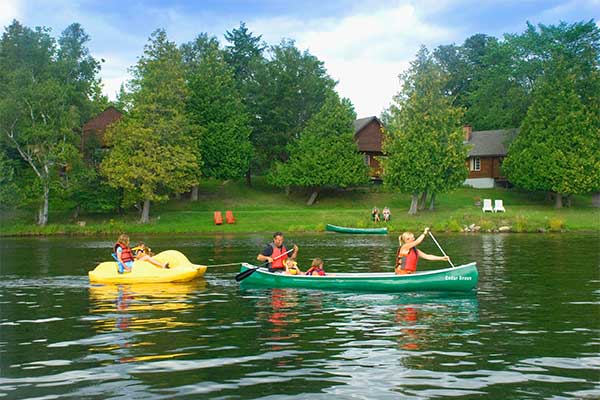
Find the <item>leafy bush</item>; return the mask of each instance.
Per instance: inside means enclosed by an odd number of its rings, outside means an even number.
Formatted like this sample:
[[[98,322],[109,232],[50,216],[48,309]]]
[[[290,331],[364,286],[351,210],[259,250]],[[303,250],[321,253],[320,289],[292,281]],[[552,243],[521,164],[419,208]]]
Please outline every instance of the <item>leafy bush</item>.
[[[496,224],[492,221],[487,219],[481,219],[478,224],[480,226],[481,230],[485,231],[492,230],[496,228]]]
[[[559,218],[551,218],[548,223],[548,228],[552,231],[560,231],[564,229],[565,227],[565,222],[563,219]]]
[[[530,230],[531,230],[531,224],[529,220],[525,216],[521,215],[517,215],[514,222],[513,230],[516,232],[526,232]]]
[[[445,222],[445,231],[455,232],[459,232],[462,231],[462,226],[456,219],[452,218]]]

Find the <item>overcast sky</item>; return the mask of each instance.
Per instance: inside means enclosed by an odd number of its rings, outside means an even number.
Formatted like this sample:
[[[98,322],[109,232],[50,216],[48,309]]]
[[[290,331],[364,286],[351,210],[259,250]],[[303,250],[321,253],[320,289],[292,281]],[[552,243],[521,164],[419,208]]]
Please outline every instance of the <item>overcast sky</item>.
[[[433,48],[441,44],[462,43],[465,38],[479,32],[498,37],[505,33],[519,33],[525,29],[526,22],[549,24],[594,20],[598,23],[600,19],[600,0],[575,0],[571,1],[545,0],[423,0],[419,1],[347,0],[307,0],[291,1],[269,0],[243,1],[239,0],[121,1],[54,0],[40,1],[0,0],[0,26],[7,26],[14,18],[28,26],[48,26],[57,37],[71,22],[79,22],[91,37],[90,48],[94,57],[104,59],[101,73],[105,93],[113,100],[121,83],[128,79],[127,69],[136,62],[151,32],[157,28],[165,28],[170,39],[180,43],[189,41],[202,31],[216,36],[224,43],[223,34],[243,21],[254,34],[261,35],[268,44],[277,44],[284,38],[293,38],[301,49],[307,49],[323,61],[330,75],[338,81],[337,91],[352,101],[359,117],[379,115],[400,87],[398,76],[407,66],[421,44]]]

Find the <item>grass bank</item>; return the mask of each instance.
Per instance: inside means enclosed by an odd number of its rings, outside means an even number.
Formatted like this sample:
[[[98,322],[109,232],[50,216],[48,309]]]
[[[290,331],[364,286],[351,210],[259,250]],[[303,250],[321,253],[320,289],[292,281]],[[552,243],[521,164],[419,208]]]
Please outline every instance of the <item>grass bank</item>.
[[[458,232],[470,225],[476,225],[483,231],[495,231],[506,225],[514,232],[558,231],[589,231],[600,232],[600,209],[592,207],[590,196],[576,196],[571,207],[557,210],[545,200],[544,194],[523,192],[516,190],[462,188],[437,197],[435,211],[423,211],[414,217],[407,214],[411,196],[388,191],[378,184],[350,190],[333,190],[323,192],[314,206],[305,206],[307,194],[298,192],[288,195],[269,186],[261,179],[256,179],[252,189],[241,182],[222,183],[213,181],[203,182],[198,203],[187,200],[174,200],[161,204],[153,204],[151,210],[151,223],[143,225],[138,223],[139,214],[133,211],[122,214],[94,214],[82,215],[76,220],[71,219],[69,210],[54,210],[50,216],[50,224],[44,227],[37,227],[32,221],[34,213],[30,210],[22,210],[2,215],[0,219],[0,235],[100,234],[135,233],[153,233],[268,232],[279,230],[290,232],[324,231],[326,223],[363,228],[387,226],[391,232],[422,229],[426,225],[436,230]],[[503,199],[507,213],[484,214],[475,203],[477,198]],[[392,211],[392,221],[385,224],[371,222],[370,211],[373,206],[381,208],[388,206]],[[217,226],[213,222],[213,213],[216,209],[222,212],[232,210],[236,218],[236,224]]]

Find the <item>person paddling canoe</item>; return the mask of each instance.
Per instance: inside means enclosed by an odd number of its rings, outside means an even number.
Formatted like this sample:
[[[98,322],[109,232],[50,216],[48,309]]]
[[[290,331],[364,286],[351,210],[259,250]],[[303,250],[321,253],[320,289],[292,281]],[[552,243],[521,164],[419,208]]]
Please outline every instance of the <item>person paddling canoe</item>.
[[[273,241],[267,245],[261,253],[257,256],[257,260],[263,262],[268,262],[269,272],[285,272],[285,261],[287,258],[296,259],[298,251],[298,246],[294,245],[292,254],[288,257],[287,250],[284,244],[284,236],[282,232],[276,232],[273,236]]]
[[[399,248],[396,255],[396,263],[395,274],[410,274],[416,271],[418,260],[420,258],[433,261],[449,261],[449,256],[438,256],[430,255],[416,248],[422,242],[429,231],[429,228],[425,228],[424,232],[419,237],[415,239],[413,232],[405,232],[399,236]]]

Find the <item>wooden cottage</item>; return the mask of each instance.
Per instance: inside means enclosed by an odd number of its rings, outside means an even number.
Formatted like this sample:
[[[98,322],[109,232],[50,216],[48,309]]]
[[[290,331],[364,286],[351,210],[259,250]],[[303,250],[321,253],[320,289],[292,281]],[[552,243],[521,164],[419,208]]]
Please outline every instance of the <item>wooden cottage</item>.
[[[370,167],[370,176],[375,179],[379,179],[382,172],[379,161],[375,157],[383,155],[382,149],[383,135],[382,131],[383,126],[380,120],[374,116],[358,119],[354,121],[355,138],[359,151],[363,156],[365,164]]]
[[[466,179],[465,184],[478,188],[492,188],[496,186],[505,186],[509,183],[506,178],[502,173],[501,168],[503,160],[506,156],[509,143],[518,133],[518,129],[476,131],[472,131],[471,126],[464,126],[465,142],[469,147],[468,157],[466,162],[469,172],[468,178]]]
[[[103,148],[107,146],[104,141],[104,134],[107,128],[112,124],[122,119],[123,113],[111,105],[108,108],[89,120],[83,125],[82,130],[81,148],[83,153],[85,154],[86,147],[93,143],[93,144]]]

